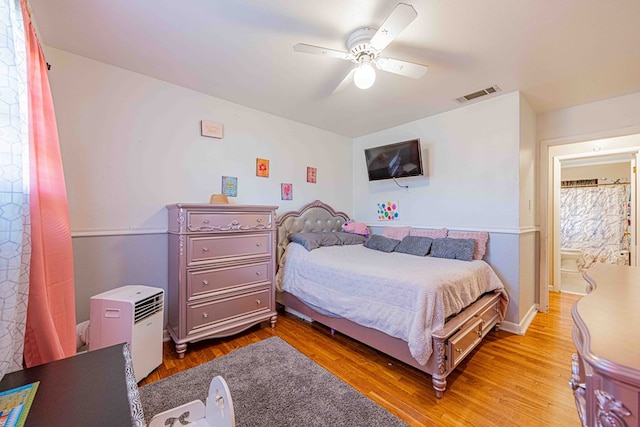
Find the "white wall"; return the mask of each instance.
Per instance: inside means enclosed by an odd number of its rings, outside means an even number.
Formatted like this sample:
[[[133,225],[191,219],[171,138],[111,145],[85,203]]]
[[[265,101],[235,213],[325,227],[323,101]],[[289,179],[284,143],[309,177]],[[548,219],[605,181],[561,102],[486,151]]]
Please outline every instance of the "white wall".
[[[634,94],[613,98],[578,106],[550,112],[538,116],[537,123],[537,141],[547,141],[559,139],[569,140],[573,137],[575,142],[591,139],[611,137],[636,133],[640,133],[640,92]]]
[[[235,204],[267,204],[280,206],[278,212],[290,211],[316,199],[323,200],[339,210],[350,212],[352,207],[351,140],[345,137],[255,110],[63,51],[45,47],[47,61],[51,64],[50,79],[55,107],[68,195],[74,252],[78,322],[88,318],[88,300],[91,295],[129,283],[139,283],[166,288],[166,204],[178,202],[208,202],[211,193],[221,193],[221,176],[226,175],[238,177],[238,197],[229,199]],[[200,122],[204,119],[224,124],[224,139],[214,139],[200,136]],[[255,163],[257,157],[270,159],[270,178],[255,177]],[[280,200],[280,183],[293,183],[293,201]],[[317,167],[317,184],[306,183],[306,166]]]
[[[539,245],[538,247],[539,235],[536,219],[536,163],[538,156],[536,138],[536,115],[524,97],[520,94],[519,111],[519,139],[520,171],[519,222],[521,229],[521,235],[519,249],[519,273],[518,286],[519,300],[518,307],[519,311],[518,315],[519,323],[523,324],[522,329],[526,329],[533,318],[534,312],[532,308],[538,300],[536,291],[539,285],[538,264]]]
[[[400,217],[393,225],[410,224],[427,227],[446,226],[459,229],[472,229],[517,231],[519,226],[518,202],[519,184],[519,93],[512,93],[354,139],[353,150],[354,216],[358,221],[376,222],[376,203],[385,200],[399,201]],[[410,186],[408,191],[401,189],[392,181],[380,181],[368,182],[364,154],[366,148],[420,137],[426,176],[398,180],[401,184]]]
[[[353,150],[353,172],[354,218],[378,228],[384,225],[411,225],[417,227],[434,228],[444,226],[452,230],[484,230],[490,232],[489,249],[486,258],[504,282],[511,299],[506,320],[518,325],[533,303],[535,281],[533,277],[535,256],[531,257],[521,278],[520,260],[521,244],[521,192],[527,200],[535,195],[534,163],[535,159],[535,116],[517,91],[459,108],[454,110],[354,139]],[[406,140],[420,137],[426,176],[399,180],[400,184],[411,186],[408,190],[401,189],[392,181],[368,182],[364,157],[365,148]],[[386,201],[399,201],[399,221],[383,223],[377,222],[376,211],[377,202]],[[531,229],[535,221],[532,208],[522,223]],[[530,252],[532,244],[527,242],[525,249]],[[521,109],[525,121],[521,126]],[[535,244],[535,238],[529,238],[528,242]],[[521,144],[527,153],[521,154]],[[526,296],[521,295],[523,286]],[[524,276],[526,283],[520,283]]]
[[[570,181],[574,180],[595,179],[607,178],[613,181],[620,179],[624,181],[628,181],[631,179],[630,174],[630,168],[629,161],[621,163],[615,163],[597,164],[585,166],[570,166],[562,165],[561,174],[561,180],[563,181],[567,180]]]

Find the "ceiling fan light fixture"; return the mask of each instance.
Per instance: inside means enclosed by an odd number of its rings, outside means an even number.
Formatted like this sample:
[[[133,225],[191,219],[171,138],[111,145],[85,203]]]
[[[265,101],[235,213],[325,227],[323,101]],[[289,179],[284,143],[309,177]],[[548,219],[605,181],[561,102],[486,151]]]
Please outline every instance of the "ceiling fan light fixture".
[[[356,70],[354,74],[354,82],[357,87],[361,89],[367,89],[371,87],[375,81],[376,75],[374,67],[372,66],[371,59],[368,55],[364,55],[360,60],[360,64]]]

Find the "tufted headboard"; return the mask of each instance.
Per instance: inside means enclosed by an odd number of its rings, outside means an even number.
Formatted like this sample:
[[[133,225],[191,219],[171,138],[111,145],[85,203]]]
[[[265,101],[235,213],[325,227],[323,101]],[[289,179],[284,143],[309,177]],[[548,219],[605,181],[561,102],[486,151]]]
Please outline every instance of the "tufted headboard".
[[[293,233],[304,232],[333,232],[342,231],[342,226],[349,218],[347,214],[343,212],[338,212],[328,205],[318,200],[304,206],[298,211],[293,211],[287,212],[277,217],[277,235],[276,258],[276,265],[279,265],[281,256],[290,241],[288,236]]]

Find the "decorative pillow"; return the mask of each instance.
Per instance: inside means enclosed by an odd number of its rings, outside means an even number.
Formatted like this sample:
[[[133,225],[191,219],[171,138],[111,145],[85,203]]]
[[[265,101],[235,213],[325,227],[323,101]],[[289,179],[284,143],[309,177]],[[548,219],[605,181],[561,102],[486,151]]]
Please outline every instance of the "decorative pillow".
[[[395,247],[395,252],[399,252],[419,256],[426,256],[430,251],[433,239],[427,237],[411,236],[407,236]]]
[[[447,238],[448,228],[434,229],[417,229],[411,228],[409,235],[412,236],[429,237],[433,239],[440,238]]]
[[[337,238],[330,236],[334,233],[328,232],[305,232],[301,233],[294,233],[289,236],[290,240],[303,246],[309,251],[316,249],[323,245],[324,242],[328,242],[332,240],[337,243]]]
[[[407,226],[384,226],[381,235],[385,237],[401,241],[404,237],[408,236],[410,231],[411,227]]]
[[[475,239],[464,239],[442,238],[440,239],[434,239],[431,248],[431,256],[441,258],[457,259],[459,260],[472,261],[475,248]]]
[[[364,244],[364,247],[384,252],[392,252],[400,242],[399,240],[385,237],[380,235],[376,235],[374,234],[369,237]]]
[[[340,243],[340,245],[350,245],[363,244],[367,240],[365,236],[360,234],[355,234],[347,232],[334,232]]]
[[[343,232],[306,232],[304,233],[294,233],[289,236],[290,241],[303,245],[308,251],[324,246],[363,244],[366,239],[364,236]]]
[[[475,260],[482,260],[486,252],[486,248],[489,236],[489,232],[461,232],[449,231],[447,237],[453,238],[464,239],[474,239],[476,243],[473,258]]]

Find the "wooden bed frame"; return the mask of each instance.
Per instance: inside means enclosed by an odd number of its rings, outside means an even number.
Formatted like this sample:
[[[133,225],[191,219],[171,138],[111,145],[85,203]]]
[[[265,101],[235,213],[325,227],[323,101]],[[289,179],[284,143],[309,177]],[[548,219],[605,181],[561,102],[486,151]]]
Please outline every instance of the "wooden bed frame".
[[[497,329],[500,324],[501,298],[499,293],[487,293],[460,313],[446,322],[444,328],[433,332],[433,353],[425,365],[420,365],[411,355],[406,342],[374,329],[363,326],[343,318],[327,316],[316,311],[291,294],[284,292],[276,292],[276,301],[284,306],[287,311],[320,323],[431,375],[434,390],[437,398],[442,398],[447,385],[447,377],[454,369],[482,340],[493,328]],[[287,212],[277,218],[277,242],[276,255],[278,266],[285,249],[289,242],[288,235],[298,232],[341,231],[341,225],[350,218],[343,212],[338,212],[328,205],[317,200],[304,206],[298,211]]]

